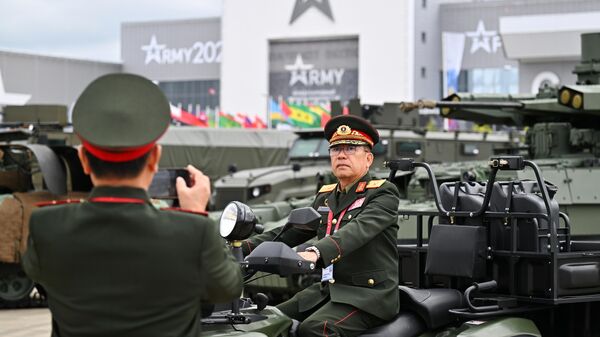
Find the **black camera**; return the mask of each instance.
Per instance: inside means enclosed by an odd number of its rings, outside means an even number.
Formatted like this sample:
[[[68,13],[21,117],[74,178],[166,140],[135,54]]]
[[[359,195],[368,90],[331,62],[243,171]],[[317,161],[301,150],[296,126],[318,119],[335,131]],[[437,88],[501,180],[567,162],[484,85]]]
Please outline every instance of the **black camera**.
[[[168,168],[166,169],[159,169],[155,175],[149,188],[148,193],[151,198],[160,199],[177,199],[176,182],[177,177],[183,177],[187,186],[190,186],[190,177],[189,173],[186,169],[176,168]]]

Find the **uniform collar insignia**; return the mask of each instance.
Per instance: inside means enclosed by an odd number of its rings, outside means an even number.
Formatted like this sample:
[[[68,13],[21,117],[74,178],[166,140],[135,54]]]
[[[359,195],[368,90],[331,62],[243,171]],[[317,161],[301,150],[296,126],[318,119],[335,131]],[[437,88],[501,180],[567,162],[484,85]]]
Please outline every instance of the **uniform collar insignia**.
[[[365,191],[367,183],[366,181],[360,181],[357,186],[356,193],[361,193]]]

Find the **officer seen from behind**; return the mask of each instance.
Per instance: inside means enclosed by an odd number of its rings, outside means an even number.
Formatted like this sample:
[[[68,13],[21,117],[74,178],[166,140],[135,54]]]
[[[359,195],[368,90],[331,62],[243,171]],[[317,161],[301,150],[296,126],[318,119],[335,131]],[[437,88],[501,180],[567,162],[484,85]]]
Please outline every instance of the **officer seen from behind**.
[[[239,296],[243,286],[240,268],[226,248],[215,223],[206,216],[205,208],[210,194],[209,179],[193,166],[187,166],[192,182],[189,188],[181,177],[176,183],[181,210],[159,210],[151,204],[147,190],[158,168],[162,148],[155,143],[167,130],[170,120],[170,105],[160,89],[147,79],[132,74],[112,74],[97,78],[82,92],[73,109],[74,130],[82,141],[79,155],[85,173],[90,175],[94,187],[87,200],[42,207],[31,215],[28,248],[23,258],[23,266],[27,274],[46,289],[52,318],[52,336],[198,336],[201,328],[201,301],[224,302]]]
[[[299,328],[299,337],[331,337],[336,336],[353,337],[370,328],[380,325],[393,318],[399,310],[398,279],[398,255],[396,246],[399,193],[395,185],[385,180],[373,180],[368,171],[373,161],[372,147],[379,141],[379,134],[365,119],[347,115],[332,118],[325,126],[325,136],[330,143],[331,168],[339,183],[323,186],[319,191],[312,206],[322,214],[321,224],[314,230],[292,228],[281,235],[281,241],[292,247],[296,246],[316,236],[316,243],[299,254],[304,258],[317,263],[322,269],[321,281],[296,294],[293,298],[278,306],[285,314],[302,322]],[[243,246],[246,255],[260,243],[275,238],[281,227],[247,240]]]

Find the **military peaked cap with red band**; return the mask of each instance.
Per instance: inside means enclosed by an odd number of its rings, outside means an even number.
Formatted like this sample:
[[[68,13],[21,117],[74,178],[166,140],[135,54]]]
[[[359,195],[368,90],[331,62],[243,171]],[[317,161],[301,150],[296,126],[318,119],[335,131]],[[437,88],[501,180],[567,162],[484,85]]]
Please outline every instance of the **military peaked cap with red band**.
[[[376,129],[365,119],[352,115],[341,115],[330,119],[324,129],[325,136],[329,141],[330,147],[341,144],[360,145],[366,145],[372,148],[376,144],[379,142],[379,135]]]
[[[146,78],[136,75],[123,73],[105,75],[93,81],[82,93],[77,100],[73,109],[73,127],[76,134],[81,138],[82,144],[87,151],[100,159],[111,162],[121,162],[133,160],[140,157],[152,149],[157,140],[164,134],[170,122],[170,105],[167,99],[158,86]]]

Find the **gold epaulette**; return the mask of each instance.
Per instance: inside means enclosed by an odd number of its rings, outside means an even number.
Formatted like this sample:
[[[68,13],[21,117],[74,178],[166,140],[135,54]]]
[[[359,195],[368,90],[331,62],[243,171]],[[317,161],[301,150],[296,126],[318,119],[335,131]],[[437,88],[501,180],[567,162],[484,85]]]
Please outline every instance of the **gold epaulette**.
[[[319,193],[331,192],[332,191],[336,188],[337,183],[333,184],[323,185],[318,192]]]
[[[366,187],[368,189],[372,189],[381,187],[384,184],[385,180],[386,179],[381,179],[377,180],[373,180],[369,181]]]

